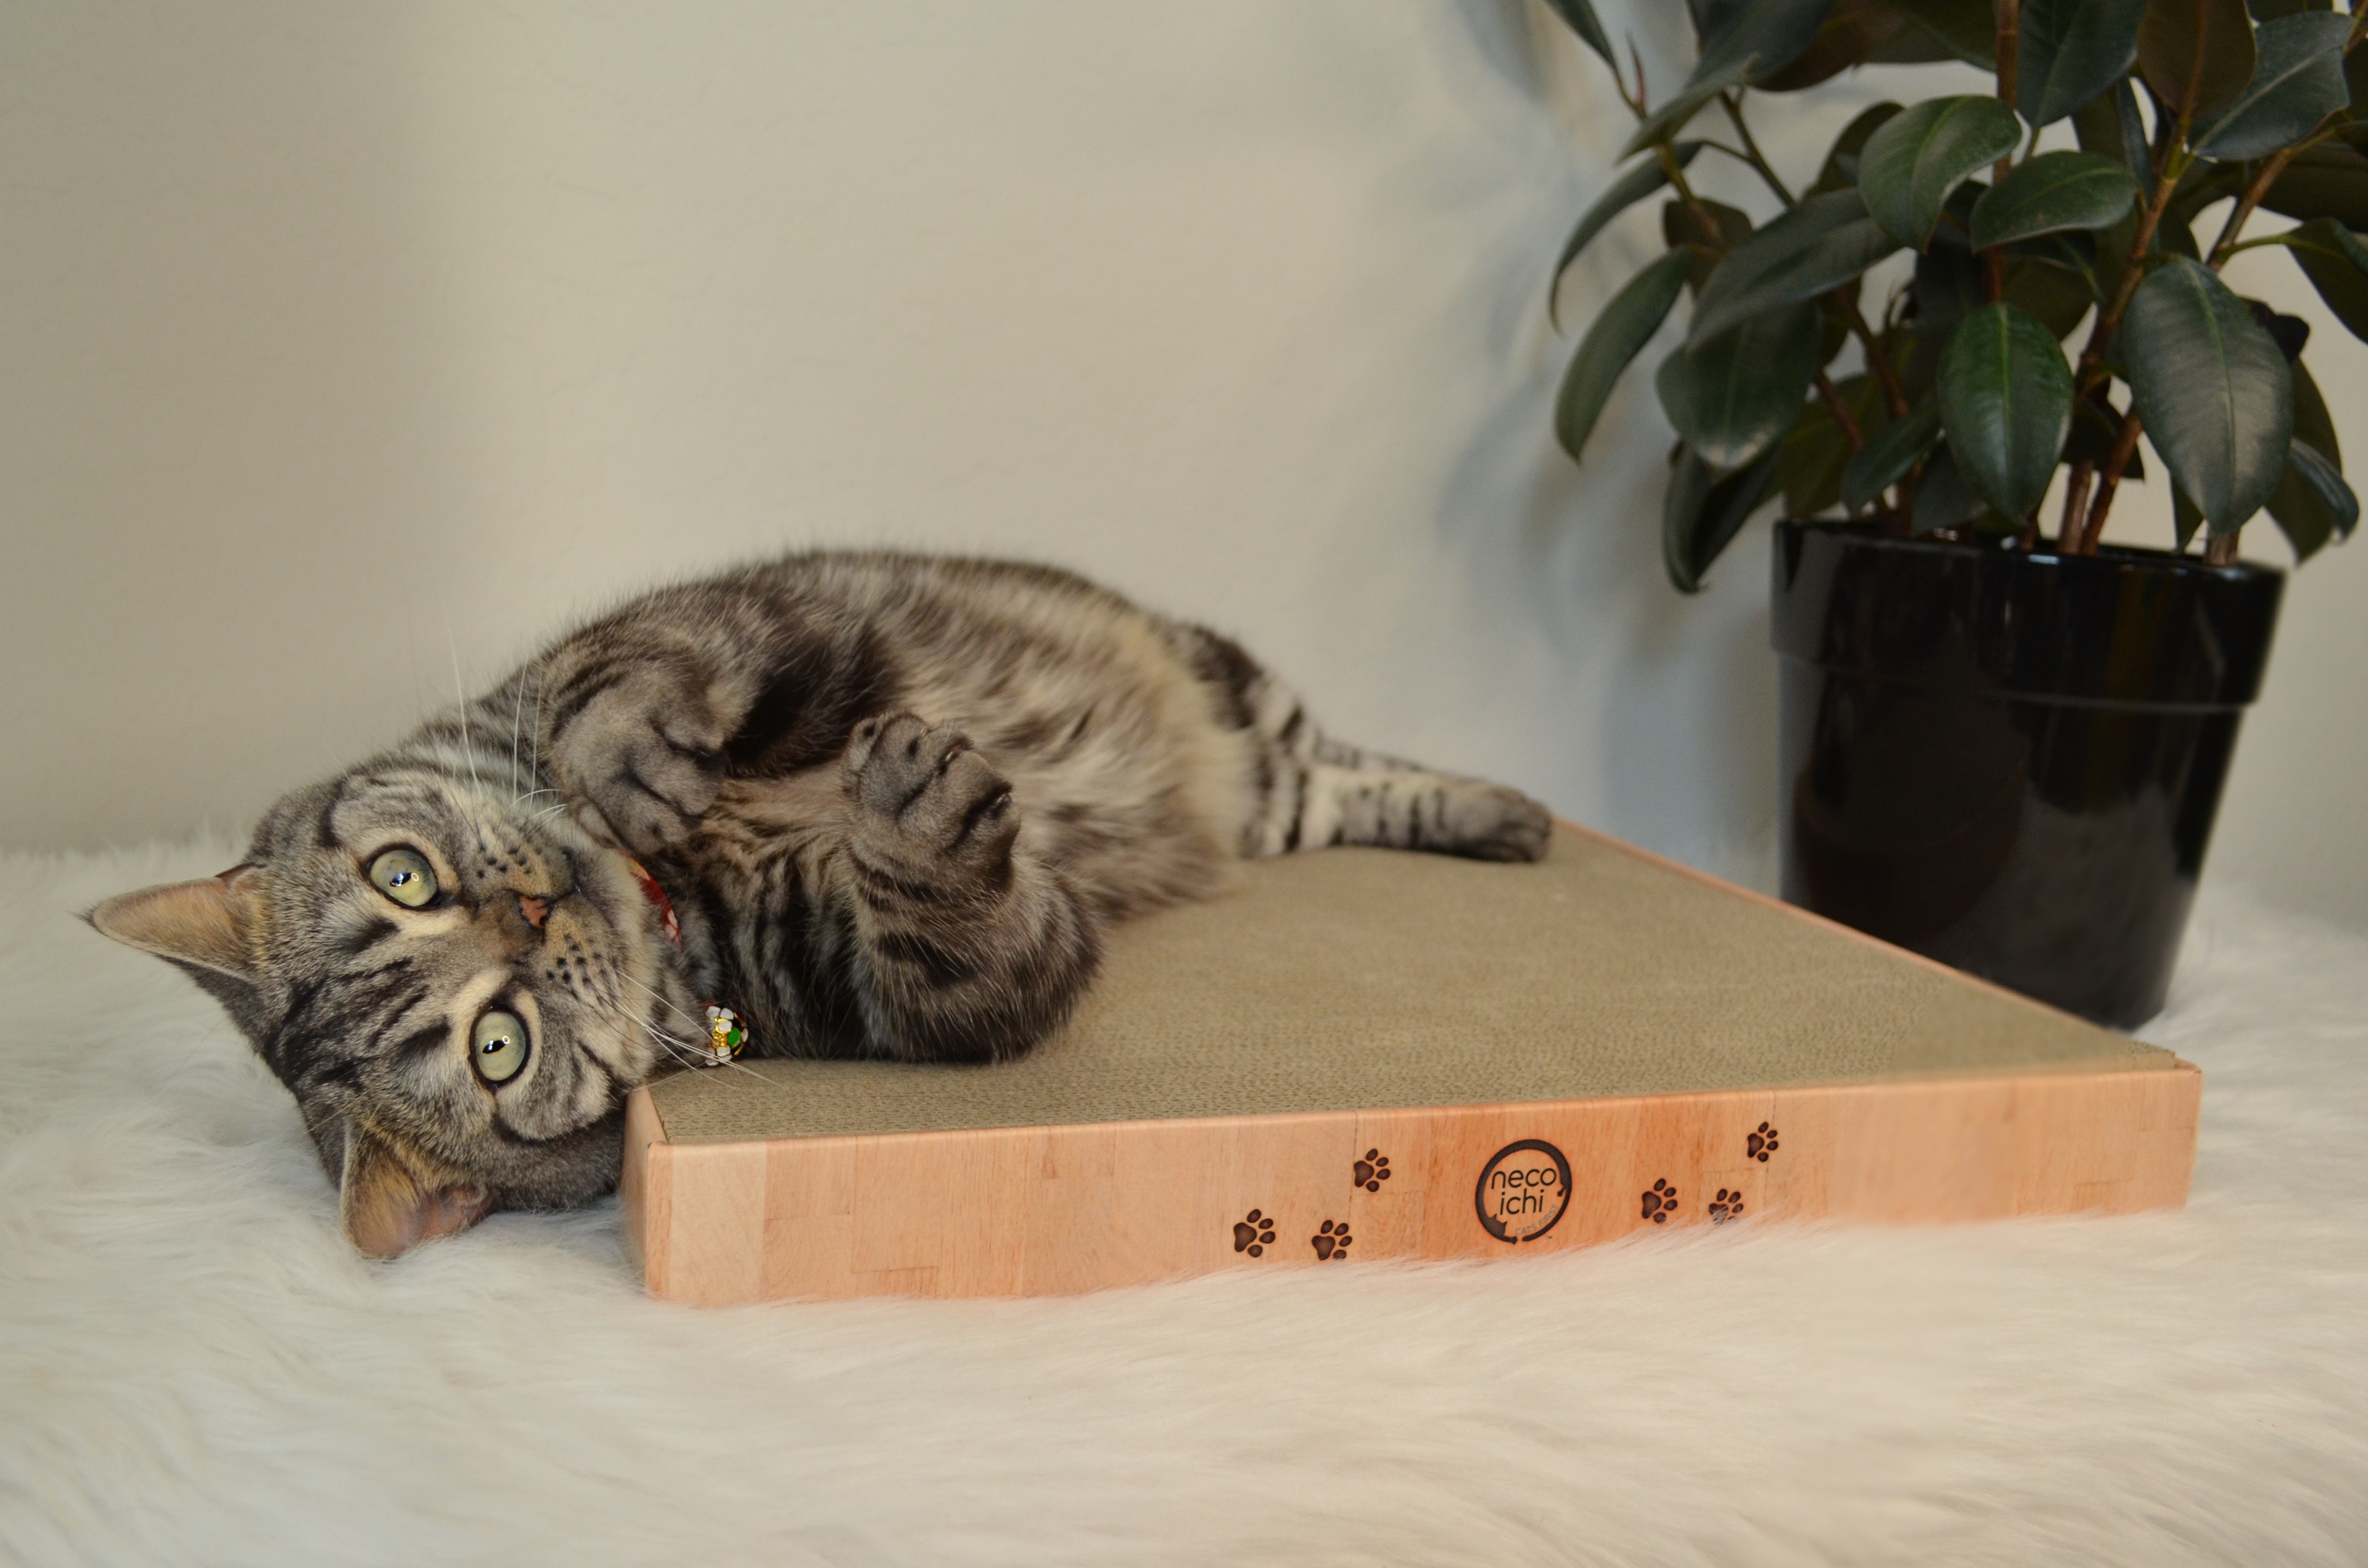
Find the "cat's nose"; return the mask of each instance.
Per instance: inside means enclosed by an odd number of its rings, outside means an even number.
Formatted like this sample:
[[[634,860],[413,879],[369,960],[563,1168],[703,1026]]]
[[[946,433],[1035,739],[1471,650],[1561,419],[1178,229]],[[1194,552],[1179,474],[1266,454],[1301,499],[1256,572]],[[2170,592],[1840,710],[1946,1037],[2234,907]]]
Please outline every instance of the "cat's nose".
[[[518,900],[520,911],[529,926],[539,929],[542,926],[552,903],[551,899],[520,894]]]

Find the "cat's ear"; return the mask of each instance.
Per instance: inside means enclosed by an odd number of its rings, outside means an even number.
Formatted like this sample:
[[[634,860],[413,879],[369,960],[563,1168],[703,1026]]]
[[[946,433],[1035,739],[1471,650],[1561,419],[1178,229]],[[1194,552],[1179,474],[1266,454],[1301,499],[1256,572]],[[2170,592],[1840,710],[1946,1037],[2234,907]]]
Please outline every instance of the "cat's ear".
[[[96,929],[113,939],[167,959],[253,983],[256,976],[256,949],[262,905],[259,872],[253,865],[241,865],[212,878],[153,887],[110,898],[89,912],[86,918]]]
[[[370,1256],[393,1259],[419,1243],[465,1230],[485,1216],[493,1203],[485,1188],[349,1117],[347,1120],[340,1192],[340,1228],[358,1249]]]

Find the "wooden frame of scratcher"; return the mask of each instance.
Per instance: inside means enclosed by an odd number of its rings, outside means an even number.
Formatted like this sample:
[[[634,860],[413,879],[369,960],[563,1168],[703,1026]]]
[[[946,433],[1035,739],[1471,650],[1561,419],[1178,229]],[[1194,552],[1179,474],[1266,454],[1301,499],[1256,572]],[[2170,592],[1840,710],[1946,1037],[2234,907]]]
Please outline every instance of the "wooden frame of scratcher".
[[[1774,1216],[1918,1222],[2180,1206],[2192,1170],[2202,1074],[2176,1058],[1600,835],[1565,826],[1543,867],[1497,867],[1374,851],[1331,851],[1250,867],[1237,893],[1121,927],[1099,986],[1068,1030],[1025,1062],[985,1070],[775,1062],[666,1079],[631,1096],[620,1187],[632,1245],[654,1295],[700,1305],[892,1293],[946,1297],[1069,1293],[1209,1272],[1372,1259],[1503,1257],[1587,1245],[1656,1228]]]

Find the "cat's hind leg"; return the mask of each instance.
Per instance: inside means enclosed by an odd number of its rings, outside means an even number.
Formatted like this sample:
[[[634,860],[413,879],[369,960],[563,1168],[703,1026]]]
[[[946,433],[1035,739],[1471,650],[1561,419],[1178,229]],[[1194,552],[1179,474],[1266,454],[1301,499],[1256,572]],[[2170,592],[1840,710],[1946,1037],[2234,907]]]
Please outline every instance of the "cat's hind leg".
[[[1437,852],[1499,861],[1536,861],[1545,857],[1553,821],[1545,807],[1509,787],[1442,772],[1341,743],[1320,733],[1289,688],[1263,673],[1250,695],[1249,743],[1257,747],[1262,806],[1244,837],[1247,853],[1262,857],[1330,846],[1359,845]]]

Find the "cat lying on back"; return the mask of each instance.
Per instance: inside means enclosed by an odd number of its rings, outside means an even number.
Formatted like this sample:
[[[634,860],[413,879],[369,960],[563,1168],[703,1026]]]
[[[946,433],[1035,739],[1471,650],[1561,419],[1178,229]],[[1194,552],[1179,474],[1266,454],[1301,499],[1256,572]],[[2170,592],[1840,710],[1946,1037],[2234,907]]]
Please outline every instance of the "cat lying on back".
[[[1292,693],[1226,638],[1147,612],[1068,574],[1032,566],[882,554],[815,553],[659,591],[567,635],[480,699],[432,719],[396,748],[278,801],[256,830],[245,862],[216,878],[125,893],[91,912],[100,932],[176,962],[222,1002],[298,1101],[359,1248],[386,1257],[501,1209],[579,1204],[615,1184],[624,1096],[659,1069],[702,1052],[709,1002],[737,1011],[758,1054],[982,1063],[1020,1055],[1061,1024],[1092,977],[1108,922],[1218,891],[1238,859],[1349,843],[1532,861],[1546,852],[1549,813],[1516,791],[1367,754],[1322,737]]]

